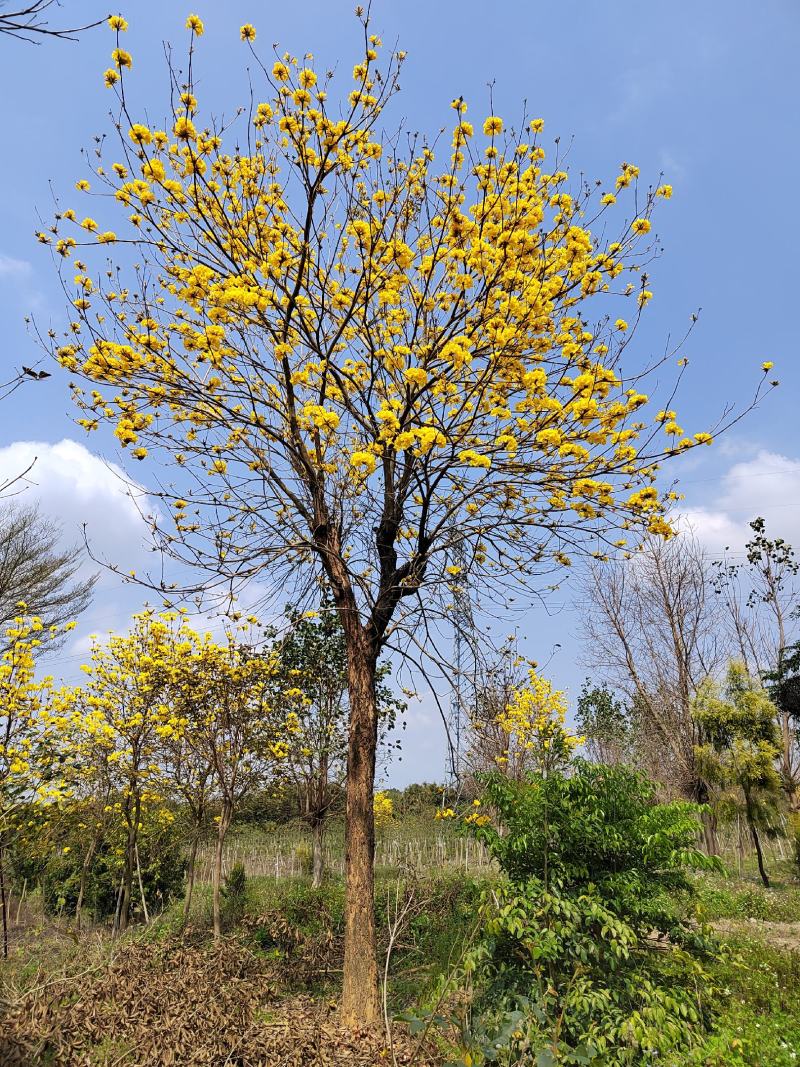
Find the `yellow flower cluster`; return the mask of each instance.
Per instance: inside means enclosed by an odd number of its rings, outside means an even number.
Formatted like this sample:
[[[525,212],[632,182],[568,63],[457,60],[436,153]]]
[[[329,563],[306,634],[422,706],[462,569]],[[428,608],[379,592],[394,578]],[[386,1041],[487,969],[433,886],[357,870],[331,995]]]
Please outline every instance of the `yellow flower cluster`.
[[[267,73],[270,98],[253,104],[251,133],[233,143],[226,130],[205,124],[193,85],[186,86],[164,131],[134,120],[121,143],[124,159],[96,170],[108,204],[127,213],[126,232],[86,217],[80,243],[105,246],[94,272],[79,261],[75,318],[56,354],[69,371],[93,384],[73,389],[87,431],[109,422],[121,444],[144,461],[150,443],[175,442],[176,463],[203,478],[215,476],[214,496],[256,478],[267,488],[265,513],[281,521],[307,493],[332,493],[338,502],[369,498],[383,479],[437,488],[406,494],[402,527],[409,542],[424,540],[429,528],[460,521],[479,534],[499,525],[551,528],[580,521],[663,532],[662,501],[634,495],[655,481],[658,459],[640,444],[650,438],[640,412],[649,398],[619,371],[620,355],[651,298],[638,267],[656,199],[670,198],[666,184],[639,200],[637,218],[612,242],[589,228],[594,209],[586,192],[570,192],[568,172],[547,163],[539,118],[518,139],[496,114],[485,118],[481,148],[462,99],[454,102],[453,154],[438,162],[432,148],[421,146],[399,160],[378,140],[379,116],[395,82],[378,71],[380,40],[373,35],[355,69],[344,109],[329,107],[327,87],[309,59],[283,55]],[[154,255],[150,294],[109,281],[107,248],[124,239]],[[630,288],[630,316],[590,323],[588,301],[601,292],[624,300]],[[606,206],[636,181],[639,168],[624,162]],[[132,59],[118,48],[106,80],[113,83]],[[56,231],[57,251],[71,260],[77,241]],[[663,455],[709,441],[706,434],[664,446]],[[179,507],[174,520],[181,535],[198,531]],[[185,23],[195,38],[204,32],[198,15]],[[57,224],[77,226],[77,216],[67,208]],[[239,35],[252,44],[256,29],[246,23]],[[568,554],[552,549],[549,559],[563,564]]]
[[[569,731],[565,725],[567,706],[563,692],[554,690],[551,683],[530,668],[527,686],[516,691],[508,705],[497,715],[496,722],[507,738],[507,750],[497,759],[500,766],[506,765],[522,753],[528,754],[524,762],[530,767],[543,773],[568,760],[576,748],[583,743],[583,739]]]
[[[394,811],[392,798],[384,791],[377,791],[373,797],[373,811],[376,824],[381,825],[390,821],[393,817]]]

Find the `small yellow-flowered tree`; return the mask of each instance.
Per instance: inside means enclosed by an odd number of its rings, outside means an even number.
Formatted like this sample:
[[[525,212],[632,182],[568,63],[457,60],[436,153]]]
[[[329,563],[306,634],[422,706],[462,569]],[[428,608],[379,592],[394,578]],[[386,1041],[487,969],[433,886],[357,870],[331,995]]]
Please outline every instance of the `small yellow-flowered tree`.
[[[125,931],[129,922],[135,874],[139,865],[138,846],[144,816],[172,818],[165,801],[166,786],[163,761],[159,760],[162,740],[183,728],[176,710],[176,684],[187,642],[184,626],[177,613],[156,614],[148,610],[134,616],[130,633],[110,636],[105,644],[95,638],[89,663],[81,668],[88,677],[84,685],[73,690],[69,704],[62,713],[51,718],[51,726],[63,732],[68,746],[75,750],[73,758],[78,778],[82,774],[104,781],[111,805],[123,825],[122,870],[114,920],[114,932]]]
[[[17,606],[19,613],[4,630],[0,639],[3,651],[0,657],[0,904],[3,932],[3,956],[7,957],[7,902],[3,860],[8,845],[18,828],[17,817],[28,801],[35,799],[56,799],[59,790],[48,740],[48,721],[55,699],[53,681],[50,676],[37,677],[36,660],[49,643],[57,643],[75,625],[45,627],[40,617],[28,615],[26,603],[20,602]]]
[[[217,642],[209,635],[191,635],[191,646],[184,651],[179,674],[183,680],[179,709],[181,740],[198,765],[210,767],[213,795],[219,804],[212,878],[213,923],[215,940],[222,934],[221,887],[225,840],[238,804],[248,792],[274,775],[276,765],[286,758],[288,750],[286,735],[296,718],[295,701],[301,695],[299,690],[285,701],[282,696],[280,665],[274,650],[260,651],[247,638],[247,625],[227,632],[223,641]]]
[[[511,777],[519,779],[529,772],[545,775],[564,766],[568,762],[574,751],[582,742],[581,738],[567,730],[565,723],[567,706],[563,691],[554,691],[551,683],[540,676],[531,667],[526,685],[514,692],[508,705],[499,712],[496,718],[496,725],[504,740],[502,749],[496,758],[498,768]]]
[[[403,52],[379,64],[380,40],[364,22],[364,46],[346,89],[309,56],[261,60],[250,24],[240,30],[255,82],[236,123],[214,121],[195,96],[194,71],[202,21],[191,16],[188,73],[175,78],[172,106],[161,128],[140,120],[157,109],[135,102],[131,55],[121,45],[124,20],[114,20],[118,42],[104,80],[117,96],[119,136],[112,159],[96,158],[94,173],[76,184],[86,194],[99,185],[98,218],[60,206],[54,232],[39,235],[61,258],[74,321],[52,347],[72,378],[87,431],[107,422],[135,459],[162,458],[176,475],[161,491],[174,519],[159,532],[162,548],[228,586],[261,575],[299,604],[312,576],[325,576],[341,620],[348,656],[347,892],[343,1008],[347,1021],[375,1024],[379,1019],[373,888],[374,819],[372,806],[377,734],[375,674],[380,651],[415,638],[421,615],[449,617],[453,583],[464,569],[475,586],[490,586],[495,604],[549,567],[568,566],[573,552],[603,553],[645,531],[669,534],[655,482],[658,461],[711,441],[713,429],[685,435],[668,403],[648,419],[644,378],[665,362],[637,358],[630,341],[652,295],[645,268],[652,255],[651,218],[657,200],[671,197],[670,185],[642,188],[637,167],[626,162],[607,188],[571,182],[560,152],[547,164],[540,119],[522,117],[514,129],[492,114],[473,127],[464,100],[454,100],[451,147],[387,130],[386,104],[396,95]]]

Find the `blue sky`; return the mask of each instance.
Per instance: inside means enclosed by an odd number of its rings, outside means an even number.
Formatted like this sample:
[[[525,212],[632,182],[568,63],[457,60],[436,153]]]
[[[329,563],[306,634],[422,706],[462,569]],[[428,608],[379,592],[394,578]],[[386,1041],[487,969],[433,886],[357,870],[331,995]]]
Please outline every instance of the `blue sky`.
[[[374,0],[372,21],[386,42],[409,52],[395,109],[410,128],[432,133],[451,121],[450,99],[463,94],[476,117],[488,112],[488,85],[493,82],[494,110],[512,122],[527,99],[529,113],[545,117],[547,134],[569,144],[571,171],[610,181],[623,159],[637,163],[647,184],[663,175],[674,186],[674,198],[660,209],[655,222],[665,250],[651,270],[654,299],[637,341],[644,355],[663,350],[669,336],[680,337],[697,307],[703,311],[684,352],[691,364],[678,408],[690,430],[704,429],[727,403],[747,403],[763,360],[773,360],[782,385],[720,444],[682,460],[686,505],[711,555],[727,544],[741,545],[749,518],[764,512],[773,531],[800,543],[800,442],[797,429],[798,388],[796,247],[800,236],[793,199],[800,163],[795,106],[800,98],[800,7],[795,0],[707,0],[702,4],[643,4],[639,2],[498,2],[491,6],[471,0]],[[48,254],[32,235],[53,213],[53,191],[70,196],[74,181],[85,174],[79,150],[109,128],[110,94],[101,86],[114,35],[100,27],[74,43],[48,42],[38,47],[0,38],[0,106],[6,157],[0,180],[0,381],[15,367],[40,358],[22,320],[31,311],[43,325],[63,322],[61,296]],[[359,54],[359,29],[350,0],[267,5],[239,0],[191,7],[168,0],[138,0],[121,10],[131,23],[126,46],[134,54],[133,98],[156,119],[166,111],[168,86],[162,41],[171,41],[180,57],[186,45],[185,15],[196,10],[207,26],[198,54],[198,96],[230,114],[247,97],[247,54],[237,32],[243,22],[255,23],[264,50],[274,41],[295,54],[312,51],[319,66],[349,69]],[[39,456],[30,492],[73,533],[86,520],[101,544],[135,558],[140,552],[130,511],[102,459],[125,465],[107,439],[86,439],[74,423],[64,375],[51,367],[53,378],[28,387],[3,405],[0,426],[0,477],[26,457]],[[578,614],[563,591],[550,606],[549,617],[539,606],[521,622],[528,654],[546,661],[555,642],[561,645],[549,663],[554,682],[575,692],[584,673]],[[444,745],[430,701],[424,701],[411,715],[404,762],[392,776],[396,782],[440,776]],[[121,626],[141,596],[104,579],[94,607],[56,667],[69,673],[78,661],[89,631]],[[98,0],[70,0],[65,19],[88,22],[107,12]]]

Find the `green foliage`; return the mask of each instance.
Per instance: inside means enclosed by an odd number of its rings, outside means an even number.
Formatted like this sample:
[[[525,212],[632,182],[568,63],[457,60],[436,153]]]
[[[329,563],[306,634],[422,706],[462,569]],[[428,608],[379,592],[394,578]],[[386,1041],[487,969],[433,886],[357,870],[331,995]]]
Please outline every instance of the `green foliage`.
[[[719,1013],[713,1032],[694,1048],[666,1061],[664,1067],[795,1067],[800,1059],[800,1000],[797,995],[800,984],[800,953],[781,951],[754,938],[740,938],[729,941],[727,948],[713,968],[715,984],[719,992]]]
[[[403,790],[398,792],[398,796],[393,799],[397,813],[402,816],[411,814],[426,815],[434,815],[436,811],[447,805],[442,801],[446,796],[447,788],[439,783],[412,783]]]
[[[56,824],[51,827],[47,839],[19,838],[12,849],[12,871],[18,892],[25,881],[29,888],[38,885],[41,889],[44,908],[50,914],[74,914],[79,897],[82,874],[84,878],[83,909],[96,923],[114,915],[121,875],[125,830],[118,822],[111,822],[91,832],[84,821],[87,813],[79,804],[62,806]],[[184,841],[179,821],[158,818],[145,821],[141,829],[138,850],[142,884],[150,914],[158,913],[174,899],[182,895],[185,870]],[[134,874],[132,909],[135,916],[141,919],[143,912],[138,877]]]
[[[223,918],[227,926],[240,921],[246,910],[248,894],[248,882],[244,866],[240,863],[236,863],[225,877],[222,889],[223,907]]]
[[[577,703],[576,723],[578,731],[585,739],[587,750],[592,758],[598,762],[608,764],[630,761],[633,733],[630,709],[622,701],[618,700],[606,684],[592,685],[589,679],[585,679]]]
[[[706,961],[713,957],[714,943],[682,914],[677,901],[692,895],[687,869],[716,866],[696,848],[698,808],[686,803],[656,804],[652,785],[641,775],[623,767],[597,766],[578,760],[568,774],[558,773],[518,783],[497,775],[487,778],[484,802],[495,814],[495,820],[472,825],[505,875],[484,897],[482,938],[467,962],[474,984],[473,1015],[479,1022],[463,1030],[462,1041],[475,1063],[522,1064],[642,1064],[673,1049],[688,1047],[703,1034],[711,1012],[707,980]]]
[[[701,687],[693,703],[692,712],[704,742],[696,748],[698,764],[706,780],[717,786],[719,807],[724,811],[740,810],[747,823],[756,848],[762,880],[768,885],[758,833],[760,828],[771,834],[778,833],[778,805],[781,793],[781,783],[776,764],[780,754],[778,729],[776,722],[777,710],[766,691],[748,673],[743,663],[731,662],[728,668],[725,685],[722,689],[710,680]]]
[[[697,890],[696,905],[706,921],[725,920],[754,920],[776,923],[796,923],[800,912],[800,886],[792,882],[777,883],[769,890],[751,882],[735,882],[715,876],[696,879]]]

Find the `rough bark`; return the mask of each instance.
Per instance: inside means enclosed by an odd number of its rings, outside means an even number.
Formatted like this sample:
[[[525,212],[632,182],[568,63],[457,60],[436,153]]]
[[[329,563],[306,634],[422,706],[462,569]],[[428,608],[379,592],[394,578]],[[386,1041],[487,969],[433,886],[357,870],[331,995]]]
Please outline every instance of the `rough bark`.
[[[0,843],[0,910],[2,913],[2,925],[3,959],[8,959],[8,903],[5,883],[4,864],[3,864],[5,848]]]
[[[377,741],[377,714],[375,694],[376,661],[369,654],[362,633],[354,632],[354,628],[345,627],[348,643],[348,680],[350,704],[350,722],[346,792],[346,889],[344,967],[342,999],[342,1017],[346,1025],[367,1027],[380,1026],[379,988],[374,903],[374,823],[373,796]]]
[[[75,912],[76,928],[80,932],[82,923],[82,911],[88,873],[95,852],[97,841],[93,838],[83,860]]]
[[[137,796],[132,805],[129,801],[126,817],[128,832],[125,852],[121,890],[118,902],[113,929],[114,934],[122,933],[127,929],[129,924],[136,849],[138,838],[138,830],[140,815],[141,799]]]

